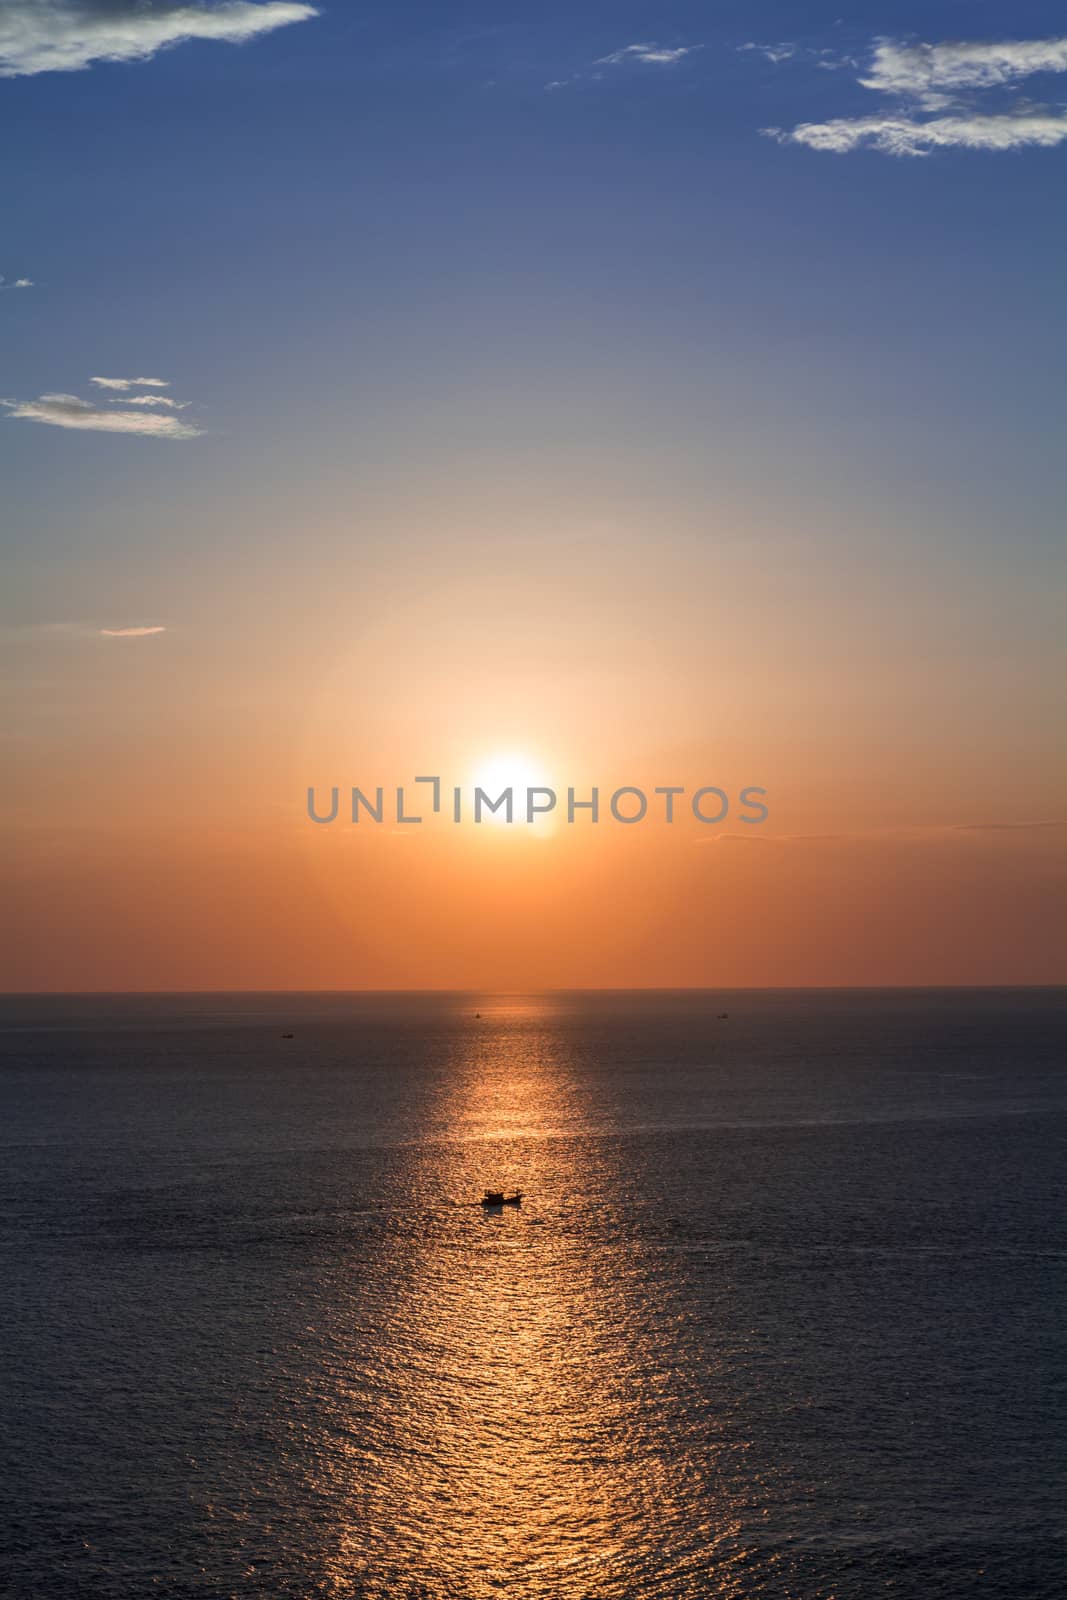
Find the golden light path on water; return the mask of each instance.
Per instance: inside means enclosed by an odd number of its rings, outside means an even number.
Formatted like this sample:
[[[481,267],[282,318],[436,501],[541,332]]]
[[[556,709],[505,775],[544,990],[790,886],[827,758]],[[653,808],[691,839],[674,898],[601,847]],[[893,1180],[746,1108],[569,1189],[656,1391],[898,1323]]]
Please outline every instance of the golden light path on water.
[[[446,1203],[404,1252],[383,1253],[375,1327],[359,1329],[359,1370],[338,1370],[328,1403],[345,1449],[330,1462],[331,1503],[345,1505],[344,1519],[325,1542],[326,1594],[354,1595],[586,1597],[688,1592],[699,1567],[701,1593],[739,1594],[727,1574],[736,1549],[737,1520],[714,1512],[708,1467],[686,1454],[685,1375],[672,1368],[679,1346],[670,1297],[650,1301],[650,1265],[632,1238],[591,1252],[582,1219],[626,1185],[612,1140],[593,1139],[582,1080],[551,1020],[551,1002],[485,1003],[481,1027],[465,1031],[434,1109],[435,1139],[420,1145],[414,1177],[422,1196],[442,1195]],[[475,1199],[488,1186],[524,1189],[528,1198],[522,1209],[485,1213]],[[707,1588],[721,1544],[721,1585]],[[650,1575],[672,1572],[669,1590]]]

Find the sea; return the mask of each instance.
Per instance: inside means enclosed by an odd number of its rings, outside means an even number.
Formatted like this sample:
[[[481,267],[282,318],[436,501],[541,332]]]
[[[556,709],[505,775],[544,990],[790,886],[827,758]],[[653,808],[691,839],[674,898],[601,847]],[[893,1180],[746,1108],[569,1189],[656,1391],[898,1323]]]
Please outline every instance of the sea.
[[[320,1600],[975,1600],[1062,1600],[1067,1594],[1067,990],[35,996],[0,999],[0,1593],[8,1600]],[[522,1191],[520,1206],[482,1207],[485,1189]]]

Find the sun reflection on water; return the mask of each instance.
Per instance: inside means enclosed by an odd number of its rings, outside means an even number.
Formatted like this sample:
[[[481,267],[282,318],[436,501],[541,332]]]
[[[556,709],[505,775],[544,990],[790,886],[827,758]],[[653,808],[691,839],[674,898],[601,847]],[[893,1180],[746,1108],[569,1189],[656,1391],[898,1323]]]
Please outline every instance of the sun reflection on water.
[[[342,1478],[347,1514],[331,1545],[328,1592],[339,1595],[497,1596],[633,1596],[644,1551],[652,1568],[666,1541],[683,1539],[700,1552],[706,1594],[709,1548],[737,1530],[708,1525],[706,1504],[691,1497],[701,1473],[663,1426],[667,1384],[653,1343],[657,1316],[669,1342],[671,1309],[648,1305],[647,1272],[634,1263],[632,1245],[591,1251],[583,1220],[591,1208],[609,1205],[622,1177],[615,1158],[579,1135],[587,1111],[581,1078],[552,1023],[551,1006],[487,1006],[462,1030],[433,1120],[439,1136],[418,1151],[420,1200],[437,1199],[400,1262],[387,1253],[381,1266],[390,1273],[366,1360],[329,1398],[345,1448],[332,1470]],[[487,1214],[477,1198],[488,1187],[522,1188],[523,1208]],[[684,1594],[684,1550],[674,1568]]]

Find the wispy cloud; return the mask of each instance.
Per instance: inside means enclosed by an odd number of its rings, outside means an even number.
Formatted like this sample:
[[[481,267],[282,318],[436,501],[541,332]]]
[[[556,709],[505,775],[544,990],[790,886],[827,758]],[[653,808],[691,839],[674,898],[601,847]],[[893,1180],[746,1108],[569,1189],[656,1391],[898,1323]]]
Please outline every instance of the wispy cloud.
[[[117,378],[98,376],[92,376],[89,381],[93,384],[109,390],[122,391],[140,387],[165,388],[170,386],[168,381],[153,377]]]
[[[878,116],[801,124],[790,130],[770,128],[760,130],[782,143],[806,146],[814,150],[842,154],[866,147],[897,156],[923,156],[935,149],[956,147],[970,150],[1003,151],[1032,147],[1053,147],[1067,140],[1067,115],[1047,111],[999,115],[968,115],[933,118],[921,121],[906,117]]]
[[[643,42],[625,46],[593,61],[591,66],[598,68],[609,66],[616,67],[631,64],[654,66],[673,66],[689,55],[704,48],[701,44],[671,47],[649,42]],[[602,81],[607,75],[601,71],[579,71],[566,78],[551,80],[545,84],[546,91],[555,91],[584,82]]]
[[[194,40],[239,43],[318,15],[315,6],[278,0],[256,3],[251,0],[221,0],[212,4],[196,4],[181,0],[160,0],[147,6],[139,0],[5,0],[0,12],[0,78],[82,69],[96,62],[145,61],[165,47]]]
[[[115,404],[138,407],[163,408],[173,410],[187,409],[191,402],[180,402],[166,396],[153,394],[154,395],[122,396],[117,398]]]
[[[0,625],[0,633],[7,633],[41,635],[48,637],[83,639],[107,637],[121,638],[150,636],[168,631],[166,625],[159,624],[126,626],[118,628],[102,627],[98,621],[82,620],[64,620],[20,624],[13,626]]]
[[[1043,830],[1060,828],[1066,825],[1063,820],[1044,820],[1016,822],[995,821],[980,823],[957,824],[953,831],[962,832],[994,832],[1005,831],[1009,832]]]
[[[771,43],[750,41],[737,46],[739,53],[748,53],[760,55],[774,65],[799,60],[808,60],[823,70],[836,71],[848,68],[857,69],[858,63],[851,57],[826,48],[817,48],[790,41]]]
[[[162,397],[139,397],[135,402],[125,399],[109,404],[99,405],[70,394],[50,393],[29,401],[0,400],[11,418],[28,420],[68,429],[99,431],[166,439],[189,439],[199,436],[202,430],[172,414],[159,415],[154,409],[115,409],[140,403],[147,407],[154,403],[179,409],[179,404]],[[162,386],[164,380],[152,380]]]
[[[11,290],[26,289],[34,286],[33,280],[24,277],[9,281],[2,275],[0,275],[0,291],[5,290]]]
[[[161,634],[166,631],[165,625],[154,625],[150,626],[133,626],[115,629],[107,628],[100,628],[98,633],[102,636],[112,638],[138,638]]]
[[[596,60],[595,65],[617,65],[634,62],[652,65],[672,65],[694,51],[702,47],[698,45],[667,47],[648,42],[629,45]]]
[[[796,57],[800,52],[800,48],[796,43],[788,42],[769,44],[752,41],[743,44],[738,47],[740,51],[760,54],[775,65]]]
[[[874,844],[928,847],[948,847],[956,835],[1020,834],[1067,828],[1067,820],[1016,821],[996,821],[977,823],[936,823],[819,833],[767,833],[758,828],[746,833],[709,833],[695,837],[694,843],[727,845],[734,844],[788,847],[828,843],[862,847]],[[956,848],[965,847],[960,839]]]
[[[858,86],[892,98],[896,106],[882,113],[799,124],[791,129],[767,128],[760,131],[784,144],[797,144],[817,151],[841,154],[865,148],[896,156],[924,156],[945,148],[1000,152],[1035,147],[1049,148],[1067,141],[1067,113],[1062,108],[1031,104],[1009,105],[995,93],[1037,74],[1067,72],[1067,38],[993,42],[951,41],[939,44],[905,43],[883,37],[874,43],[869,65],[857,77]]]

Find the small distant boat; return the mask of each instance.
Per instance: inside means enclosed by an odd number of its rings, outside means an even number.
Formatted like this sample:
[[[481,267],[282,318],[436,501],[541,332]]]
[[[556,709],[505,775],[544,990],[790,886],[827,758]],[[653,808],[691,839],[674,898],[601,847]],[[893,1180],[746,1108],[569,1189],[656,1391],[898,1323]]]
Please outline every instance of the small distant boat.
[[[497,1208],[507,1205],[520,1206],[523,1197],[521,1191],[508,1195],[501,1191],[486,1190],[480,1203],[484,1208]]]

